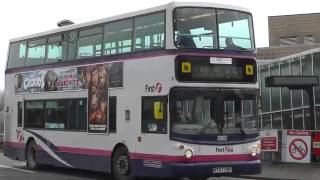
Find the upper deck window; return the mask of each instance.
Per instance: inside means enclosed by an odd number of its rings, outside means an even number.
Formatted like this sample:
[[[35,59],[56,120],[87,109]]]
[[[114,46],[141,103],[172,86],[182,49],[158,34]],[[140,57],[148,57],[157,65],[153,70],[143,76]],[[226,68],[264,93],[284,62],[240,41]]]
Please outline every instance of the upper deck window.
[[[120,54],[124,53],[131,52],[132,48],[132,32],[133,20],[131,19],[127,19],[129,20],[125,20],[108,23],[105,25],[104,38],[104,55]]]
[[[9,57],[8,66],[9,68],[20,67],[24,66],[26,54],[26,42],[21,42],[17,43],[12,43],[10,46]]]
[[[140,51],[152,49],[160,49],[164,47],[165,21],[165,15],[162,11],[161,13],[153,14],[139,17],[135,18],[135,33],[134,31],[135,42],[134,51]]]
[[[203,8],[180,8],[175,10],[174,16],[175,18],[174,22],[175,30],[175,42],[177,47],[182,48],[198,48],[213,49],[217,48],[217,37],[216,18],[216,14],[215,9]]]
[[[38,40],[31,41],[28,43],[28,47],[26,63],[27,67],[29,65],[36,65],[43,64],[45,59],[46,51],[46,39],[42,39]]]
[[[54,63],[58,62],[62,60],[62,36],[60,35],[56,36],[50,37],[48,39],[47,56],[46,63]]]
[[[249,50],[253,49],[253,43],[252,22],[251,15],[250,15],[246,13],[229,10],[217,10],[217,14],[219,34],[219,46],[221,49],[236,50]]]
[[[79,58],[83,58],[95,56],[101,56],[102,46],[102,36],[103,28],[101,27],[96,27],[98,28],[93,28],[88,30],[84,30],[79,32],[78,49],[77,53],[78,51],[77,57]]]
[[[254,46],[253,40],[252,23],[252,19],[250,14],[232,10],[223,10],[211,8],[194,8],[188,7],[186,8],[177,8],[174,12],[174,31],[175,45],[179,48],[206,49],[215,49],[238,50],[253,50]]]

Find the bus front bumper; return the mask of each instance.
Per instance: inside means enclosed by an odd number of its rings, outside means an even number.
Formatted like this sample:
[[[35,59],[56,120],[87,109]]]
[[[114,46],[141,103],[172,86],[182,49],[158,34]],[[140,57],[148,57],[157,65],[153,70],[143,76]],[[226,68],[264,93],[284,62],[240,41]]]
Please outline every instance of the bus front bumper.
[[[155,162],[148,164],[144,162],[136,162],[138,161],[133,162],[133,166],[132,169],[135,176],[152,177],[204,177],[225,176],[248,175],[261,174],[261,160],[256,160],[254,161],[249,161],[215,162],[208,162],[186,163],[155,163]]]

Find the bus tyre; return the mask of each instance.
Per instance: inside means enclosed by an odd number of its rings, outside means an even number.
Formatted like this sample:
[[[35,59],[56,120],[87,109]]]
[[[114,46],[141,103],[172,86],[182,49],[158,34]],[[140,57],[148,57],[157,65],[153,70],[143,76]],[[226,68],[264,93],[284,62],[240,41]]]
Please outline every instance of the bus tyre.
[[[129,154],[126,148],[125,147],[121,147],[117,149],[112,159],[112,173],[114,177],[118,180],[132,180],[134,179],[131,173],[131,169],[130,162]]]
[[[26,160],[27,160],[26,164],[28,168],[35,169],[37,169],[39,167],[36,161],[37,159],[37,151],[36,146],[34,142],[35,141],[32,141],[28,144],[27,149]]]

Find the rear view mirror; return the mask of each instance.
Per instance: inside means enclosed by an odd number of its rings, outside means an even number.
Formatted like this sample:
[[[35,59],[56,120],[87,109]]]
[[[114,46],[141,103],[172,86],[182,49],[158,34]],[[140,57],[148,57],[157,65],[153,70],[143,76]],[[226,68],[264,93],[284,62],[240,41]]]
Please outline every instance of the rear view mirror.
[[[160,121],[164,119],[163,104],[165,103],[161,102],[155,102],[153,103],[154,115],[154,119],[156,120],[160,120]]]

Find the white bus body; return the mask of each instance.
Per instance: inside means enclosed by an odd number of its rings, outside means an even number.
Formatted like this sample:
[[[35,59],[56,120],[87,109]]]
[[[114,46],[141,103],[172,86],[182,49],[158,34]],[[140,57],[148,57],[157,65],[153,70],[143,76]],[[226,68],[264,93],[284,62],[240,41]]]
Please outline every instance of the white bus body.
[[[254,52],[235,53],[223,52],[201,52],[184,50],[178,51],[174,44],[172,10],[178,7],[210,7],[226,9],[232,9],[247,12],[247,10],[236,7],[226,6],[208,3],[169,3],[171,4],[132,13],[77,25],[72,25],[55,30],[11,40],[13,42],[59,33],[116,20],[154,12],[165,11],[165,49],[154,52],[140,52],[134,55],[126,54],[115,56],[106,56],[96,57],[92,60],[74,61],[74,63],[59,63],[7,69],[5,77],[5,135],[5,155],[11,158],[23,161],[27,160],[28,145],[32,142],[36,145],[36,164],[48,164],[56,166],[75,168],[113,173],[112,160],[118,148],[126,148],[130,161],[130,175],[137,176],[176,177],[211,176],[237,174],[253,174],[260,173],[261,168],[260,161],[260,142],[258,132],[241,134],[236,130],[232,130],[230,134],[217,133],[211,143],[183,140],[184,137],[173,138],[170,132],[175,131],[189,134],[199,131],[199,125],[175,125],[173,130],[171,119],[172,114],[171,94],[175,88],[199,88],[250,90],[256,91],[258,87],[257,80],[253,83],[231,83],[185,82],[176,80],[176,56],[206,57],[247,59],[254,59]],[[87,129],[77,130],[63,129],[68,125],[61,123],[46,123],[44,128],[28,128],[25,123],[26,109],[34,105],[34,109],[42,109],[32,102],[38,101],[44,103],[43,112],[48,113],[49,100],[73,100],[78,107],[85,105],[90,106],[88,96],[90,90],[83,88],[72,88],[63,90],[47,91],[31,91],[17,90],[17,77],[22,75],[24,86],[43,88],[44,77],[40,73],[54,72],[59,75],[63,71],[79,71],[71,76],[79,75],[80,70],[90,66],[120,63],[122,67],[122,86],[109,88],[105,92],[110,97],[116,97],[116,132],[111,132],[108,124],[105,132],[92,132]],[[143,99],[148,97],[164,97],[166,105],[161,101],[159,106],[166,108],[162,121],[166,121],[163,133],[154,133],[142,132]],[[147,128],[159,130],[160,126],[148,123]],[[28,82],[24,79],[33,76],[39,78],[38,82],[33,80]],[[156,100],[153,107],[154,111],[158,101]],[[206,131],[205,124],[200,131]],[[22,123],[19,128],[19,117]],[[86,107],[86,115],[90,111]],[[108,111],[108,123],[110,118]],[[18,102],[22,103],[20,108]],[[151,115],[157,116],[155,112]],[[237,131],[236,135],[231,133]],[[70,110],[60,110],[65,112]]]

